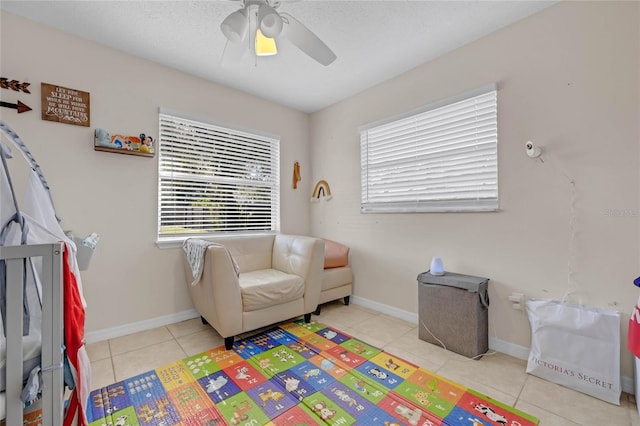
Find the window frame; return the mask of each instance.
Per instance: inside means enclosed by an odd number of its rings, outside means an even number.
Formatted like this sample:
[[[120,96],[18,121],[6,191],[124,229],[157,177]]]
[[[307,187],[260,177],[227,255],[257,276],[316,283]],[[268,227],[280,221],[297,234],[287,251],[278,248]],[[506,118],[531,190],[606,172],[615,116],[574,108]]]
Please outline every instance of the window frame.
[[[280,137],[272,134],[216,122],[160,107],[158,115],[158,144],[157,207],[158,220],[156,230],[156,244],[161,248],[179,247],[188,238],[199,237],[212,238],[228,236],[243,236],[259,234],[274,234],[280,232],[281,219],[280,214],[281,189],[280,184]],[[162,233],[163,213],[162,215],[163,203],[167,204],[166,198],[163,200],[163,178],[166,185],[169,178],[176,182],[181,181],[188,182],[190,181],[176,172],[164,170],[163,164],[177,158],[163,151],[163,143],[170,144],[164,140],[163,120],[183,121],[202,128],[210,129],[214,132],[227,133],[247,140],[254,139],[270,146],[269,155],[263,155],[265,159],[269,157],[271,173],[269,182],[258,186],[271,188],[270,205],[271,229],[259,230],[255,229],[215,231],[211,232],[191,232],[171,234]],[[204,182],[211,182],[226,183],[230,180],[240,181],[240,179],[233,179],[205,174],[196,175],[201,179],[193,179],[189,182],[195,185]],[[246,180],[247,183],[255,185],[255,180]],[[174,141],[169,146],[174,146],[178,142]],[[264,148],[264,144],[256,149]],[[223,157],[217,158],[224,161]]]
[[[499,210],[498,156],[498,122],[497,85],[492,83],[406,112],[398,115],[364,125],[359,128],[361,156],[361,213],[418,213],[441,212],[486,212]],[[471,101],[490,96],[491,116],[488,120],[476,118],[475,123],[485,124],[493,137],[488,143],[483,140],[487,138],[476,135],[475,142],[464,145],[466,149],[475,148],[482,154],[472,154],[475,163],[480,163],[474,158],[481,157],[482,161],[491,160],[483,166],[475,166],[480,175],[487,178],[491,175],[494,182],[483,182],[475,197],[455,198],[454,174],[450,172],[440,180],[446,179],[445,185],[449,185],[445,194],[447,198],[435,198],[427,193],[441,190],[443,186],[436,186],[435,180],[429,184],[429,178],[412,176],[413,181],[401,187],[403,178],[409,170],[427,171],[435,163],[427,164],[440,154],[424,154],[428,150],[445,140],[441,137],[435,137],[425,143],[412,136],[413,147],[409,148],[401,148],[401,153],[413,158],[402,157],[403,166],[398,165],[398,159],[392,159],[390,152],[395,150],[397,146],[393,137],[382,136],[397,124],[404,131],[419,129],[422,124],[405,124],[413,121],[420,122],[431,119],[432,115]],[[392,195],[391,184],[398,184],[392,189],[400,192],[409,193],[417,187],[416,182],[422,189],[410,195]],[[450,155],[444,158],[452,162],[456,155]],[[489,197],[477,196],[485,192],[490,193]],[[402,172],[407,165],[416,167]],[[377,130],[383,132],[378,136],[374,135]],[[379,139],[372,143],[369,139]],[[493,166],[494,171],[486,166]],[[457,148],[451,152],[458,153]]]

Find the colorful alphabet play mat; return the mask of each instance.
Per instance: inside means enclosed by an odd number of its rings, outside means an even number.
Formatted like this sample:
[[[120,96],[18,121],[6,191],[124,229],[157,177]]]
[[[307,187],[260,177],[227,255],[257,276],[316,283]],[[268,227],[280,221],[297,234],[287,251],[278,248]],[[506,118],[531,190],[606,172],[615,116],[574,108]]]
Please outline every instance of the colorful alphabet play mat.
[[[233,350],[227,350],[221,346],[94,391],[90,395],[88,418],[91,425],[145,426],[176,425],[202,426],[225,425],[400,425],[462,425],[471,426],[494,425],[538,425],[538,419],[430,372],[330,327],[314,322],[306,324],[301,320],[287,323],[234,343]]]

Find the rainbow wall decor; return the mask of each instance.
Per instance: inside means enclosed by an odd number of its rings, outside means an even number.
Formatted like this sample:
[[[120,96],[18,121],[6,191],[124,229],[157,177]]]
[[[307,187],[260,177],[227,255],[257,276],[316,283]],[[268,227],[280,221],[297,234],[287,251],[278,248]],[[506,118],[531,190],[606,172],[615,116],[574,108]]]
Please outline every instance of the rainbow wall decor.
[[[319,202],[321,197],[328,201],[332,199],[331,191],[328,183],[324,180],[319,180],[316,184],[313,190],[312,195],[311,202]]]

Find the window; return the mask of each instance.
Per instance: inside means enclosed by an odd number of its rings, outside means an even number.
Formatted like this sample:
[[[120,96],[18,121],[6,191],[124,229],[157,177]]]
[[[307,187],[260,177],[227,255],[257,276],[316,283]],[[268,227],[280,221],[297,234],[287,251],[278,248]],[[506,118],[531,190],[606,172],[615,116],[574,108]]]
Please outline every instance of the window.
[[[161,111],[159,118],[160,123],[159,140],[159,220],[158,237],[160,241],[196,235],[226,233],[250,233],[279,231],[279,140],[274,138],[170,115]]]
[[[421,108],[402,117],[371,124],[360,129],[361,139],[361,212],[399,212],[490,211],[498,209],[497,154],[497,96],[494,84],[463,95]]]

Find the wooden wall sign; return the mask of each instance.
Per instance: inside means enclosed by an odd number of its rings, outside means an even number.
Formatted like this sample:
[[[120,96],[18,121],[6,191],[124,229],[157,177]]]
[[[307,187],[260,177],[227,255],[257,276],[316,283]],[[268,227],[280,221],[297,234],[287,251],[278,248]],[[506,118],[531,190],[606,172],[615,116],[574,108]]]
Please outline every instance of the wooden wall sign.
[[[88,127],[90,126],[90,94],[86,92],[54,85],[42,82],[41,85],[41,102],[42,106],[41,115],[42,120],[57,122]]]

